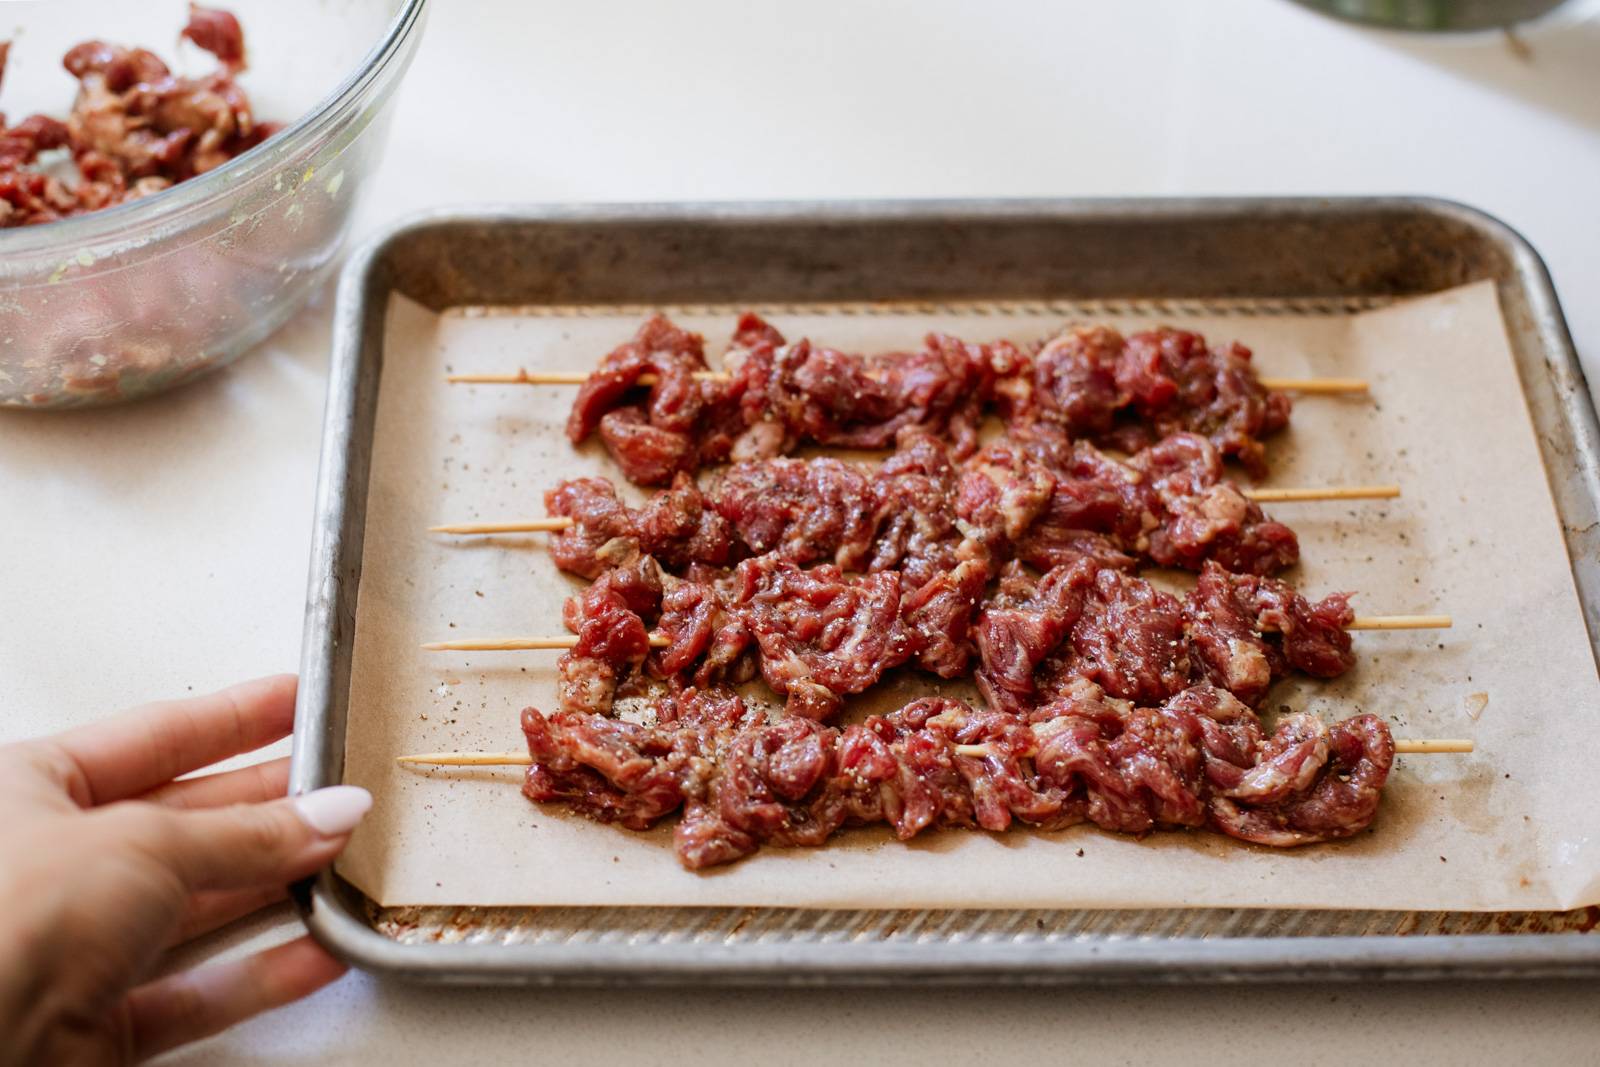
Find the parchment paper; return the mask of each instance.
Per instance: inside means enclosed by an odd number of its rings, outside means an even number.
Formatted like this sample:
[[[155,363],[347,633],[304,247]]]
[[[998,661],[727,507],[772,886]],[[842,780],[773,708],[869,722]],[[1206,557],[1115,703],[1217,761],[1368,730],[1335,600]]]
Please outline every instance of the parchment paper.
[[[1194,906],[1484,910],[1562,909],[1600,901],[1600,806],[1589,803],[1598,682],[1554,509],[1490,283],[1374,310],[1317,312],[1297,305],[1194,309],[1008,308],[773,310],[772,319],[791,339],[806,334],[843,349],[904,348],[935,327],[977,339],[1038,337],[1078,317],[1111,321],[1125,328],[1164,321],[1250,344],[1267,375],[1357,375],[1372,379],[1373,399],[1302,399],[1289,434],[1273,443],[1273,485],[1401,482],[1405,496],[1392,502],[1283,504],[1268,509],[1300,532],[1305,562],[1289,577],[1310,594],[1356,589],[1359,613],[1452,612],[1453,631],[1357,634],[1358,667],[1334,683],[1285,683],[1267,705],[1313,709],[1329,719],[1370,710],[1389,718],[1398,737],[1474,737],[1476,755],[1400,757],[1373,831],[1345,843],[1287,851],[1251,847],[1208,832],[1157,833],[1142,841],[1094,830],[930,833],[903,845],[881,829],[847,831],[822,850],[770,850],[712,873],[685,873],[672,855],[668,828],[637,835],[527,802],[518,768],[418,771],[392,762],[407,751],[522,749],[518,709],[555,706],[555,653],[423,653],[417,646],[430,639],[560,633],[560,601],[578,586],[550,563],[543,535],[458,540],[425,534],[435,522],[542,515],[541,492],[562,477],[614,471],[596,444],[574,451],[561,434],[572,388],[446,387],[447,370],[584,369],[635,329],[644,309],[537,309],[525,314],[430,313],[397,297],[390,308],[354,653],[345,780],[371,789],[376,805],[338,866],[343,875],[383,905],[761,905],[867,907],[1135,907]],[[737,309],[664,309],[707,337],[716,361]],[[873,698],[879,706],[941,689],[935,680],[907,672]]]

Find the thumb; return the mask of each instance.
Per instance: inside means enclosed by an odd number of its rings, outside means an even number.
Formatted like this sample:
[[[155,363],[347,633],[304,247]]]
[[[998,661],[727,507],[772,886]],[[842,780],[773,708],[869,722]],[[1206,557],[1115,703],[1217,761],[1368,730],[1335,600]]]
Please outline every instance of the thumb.
[[[287,799],[221,808],[170,812],[154,822],[152,851],[171,866],[190,891],[248,887],[268,883],[285,883],[309,875],[330,863],[344,847],[352,831],[372,805],[368,791],[355,786],[334,786]]]

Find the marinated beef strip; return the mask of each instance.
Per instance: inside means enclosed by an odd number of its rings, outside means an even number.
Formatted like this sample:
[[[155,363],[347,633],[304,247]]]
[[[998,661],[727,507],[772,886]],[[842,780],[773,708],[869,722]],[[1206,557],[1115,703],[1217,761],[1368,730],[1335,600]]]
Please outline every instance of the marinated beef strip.
[[[688,690],[656,701],[653,724],[642,725],[602,715],[564,709],[547,716],[530,707],[522,711],[522,726],[533,761],[524,784],[525,795],[539,802],[559,802],[598,821],[618,823],[630,829],[644,830],[682,806],[686,795],[703,795],[715,769],[713,761],[736,733],[757,728],[766,718],[747,709],[740,697],[729,692]]]
[[[1272,520],[1233,483],[1223,479],[1220,454],[1204,436],[1187,433],[1173,434],[1122,463],[1084,441],[1073,442],[1047,423],[1015,425],[1009,434],[982,448],[967,464],[958,496],[958,515],[969,535],[981,540],[997,558],[1019,558],[1043,570],[1084,557],[1106,566],[1127,568],[1145,563],[1194,571],[1213,558],[1231,570],[1255,574],[1273,574],[1299,561],[1298,539],[1290,528]]]
[[[1250,706],[1259,706],[1271,685],[1293,670],[1322,678],[1337,677],[1355,664],[1347,627],[1353,618],[1346,593],[1311,602],[1280,581],[1230,573],[1215,564],[1206,564],[1192,593],[1181,602],[1139,578],[1083,559],[1054,568],[1036,580],[1015,561],[1003,570],[996,592],[983,604],[971,632],[981,662],[975,679],[987,702],[1002,710],[1020,714],[1051,701],[1086,678],[1114,697],[1155,704],[1197,681],[1214,684]]]
[[[851,582],[832,564],[808,570],[766,556],[741,562],[736,573],[735,607],[758,646],[762,677],[777,692],[786,696],[786,713],[821,721],[835,716],[845,695],[863,692],[882,678],[884,672],[907,662],[913,651],[899,624],[900,586],[897,576],[890,574],[867,575]]]
[[[610,352],[580,388],[567,422],[567,438],[577,445],[598,431],[603,443],[629,480],[641,485],[667,485],[678,473],[691,473],[703,465],[726,461],[733,449],[735,439],[742,431],[737,400],[725,384],[694,377],[708,371],[702,336],[683,330],[658,314],[645,322],[631,339]],[[639,378],[653,374],[656,379],[642,398]]]
[[[680,576],[663,573],[651,557],[636,554],[565,604],[564,620],[579,642],[559,663],[561,708],[604,713],[616,693],[645,674],[680,688],[735,684],[760,676],[784,699],[786,713],[826,722],[840,711],[844,697],[873,687],[887,671],[910,665],[947,679],[973,675],[987,703],[1006,713],[1026,714],[1089,681],[1115,698],[1155,705],[1199,681],[1215,684],[1251,707],[1261,704],[1271,685],[1293,670],[1323,678],[1338,676],[1355,664],[1346,627],[1353,617],[1345,593],[1310,602],[1284,583],[1206,565],[1193,592],[1182,601],[1138,577],[1085,557],[1035,576],[1017,560],[1005,566],[992,593],[987,559],[967,559],[908,591],[895,571],[848,576],[832,563],[806,569],[770,555],[745,559],[731,571],[696,564]],[[663,644],[652,651],[647,640],[652,630]]]
[[[1238,459],[1254,476],[1265,473],[1264,439],[1288,425],[1290,400],[1261,386],[1249,349],[1237,344],[1213,349],[1199,334],[1167,327],[1126,336],[1104,326],[1076,327],[1056,336],[1031,355],[1007,340],[976,345],[945,334],[929,333],[918,350],[865,357],[824,347],[805,338],[791,343],[761,317],[748,313],[739,320],[726,355],[723,381],[694,380],[693,373],[708,371],[702,339],[657,316],[607,357],[578,394],[567,429],[576,444],[597,430],[631,481],[646,485],[664,484],[676,473],[710,463],[772,458],[806,444],[848,448],[885,448],[910,427],[944,436],[954,456],[964,458],[976,450],[978,424],[990,410],[1019,426],[1047,423],[1068,437],[1132,453],[1175,433],[1195,433],[1208,439],[1222,456]],[[647,372],[659,375],[644,404],[639,402],[638,377]]]
[[[76,100],[65,121],[35,114],[10,127],[0,115],[0,228],[43,223],[104,208],[152,194],[215,168],[266,139],[280,126],[258,121],[235,77],[245,69],[244,35],[236,18],[228,12],[191,5],[189,22],[181,36],[214,55],[220,64],[214,73],[194,78],[177,76],[153,52],[92,40],[74,46],[62,63],[80,85]],[[40,153],[67,148],[79,174],[72,184],[36,167]],[[0,75],[9,42],[0,42]]]
[[[722,462],[770,459],[805,443],[848,448],[887,448],[900,431],[917,426],[948,437],[958,455],[970,454],[998,375],[1011,372],[1022,357],[1010,344],[973,345],[942,334],[929,334],[920,350],[866,358],[799,341],[791,344],[756,314],[741,317],[724,360],[728,371],[719,381],[694,378],[709,371],[702,338],[657,315],[642,325],[634,338],[609,353],[578,392],[566,429],[571,442],[580,443],[596,432],[629,479],[639,485],[665,485],[675,474]],[[642,397],[639,379],[647,373],[657,378]]]
[[[1269,575],[1296,564],[1299,558],[1298,538],[1292,529],[1267,517],[1259,505],[1246,497],[1236,485],[1223,479],[1220,454],[1206,437],[1187,432],[1173,434],[1134,454],[1128,463],[1156,498],[1161,521],[1149,531],[1148,558],[1159,565],[1196,571],[1210,561],[1238,573]]]
[[[940,439],[920,427],[900,431],[897,451],[875,470],[829,457],[779,458],[733,464],[704,491],[682,472],[642,510],[629,509],[602,478],[566,481],[545,495],[547,513],[576,520],[552,542],[553,557],[561,568],[591,578],[636,552],[652,555],[674,573],[694,563],[718,566],[767,553],[796,564],[831,563],[846,571],[899,572],[908,595],[965,561],[1001,562],[1015,557],[1044,570],[1086,557],[1108,567],[1131,568],[1142,562],[1194,570],[1213,559],[1234,572],[1270,575],[1298,561],[1298,542],[1292,530],[1270,519],[1234,485],[1222,479],[1220,455],[1204,437],[1176,433],[1123,464],[1084,442],[1073,443],[1046,423],[989,443],[960,466]]]
[[[800,564],[828,561],[854,571],[864,570],[872,554],[876,515],[872,474],[860,466],[828,457],[801,459],[781,458],[732,465],[712,486],[713,507],[735,532],[743,549],[756,556],[769,554]]]
[[[825,456],[805,460],[781,458],[735,464],[711,486],[712,505],[731,528],[743,550],[753,555],[774,554],[779,558],[801,564],[828,561],[847,571],[901,571],[907,592],[920,587],[976,551],[958,527],[955,509],[958,473],[943,442],[920,427],[900,431],[897,451],[875,471]]]
[[[933,434],[920,427],[899,432],[896,450],[873,474],[872,516],[873,534],[871,555],[865,569],[871,572],[895,571],[901,574],[903,589],[909,594],[966,564],[981,565],[987,577],[992,555],[984,544],[969,537],[960,525],[957,509],[961,476],[950,449]]]
[[[559,703],[563,710],[599,714],[608,713],[618,692],[634,681],[650,650],[649,635],[643,618],[657,614],[662,596],[661,580],[655,564],[649,557],[638,556],[629,564],[607,571],[580,595],[568,598],[563,607],[563,622],[578,637],[575,646],[558,660]]]
[[[869,358],[818,346],[805,339],[788,345],[777,331],[756,316],[748,314],[741,319],[728,360],[748,426],[768,425],[763,437],[768,447],[785,453],[801,443],[863,449],[888,447],[902,430],[917,427],[946,436],[958,457],[968,454],[976,447],[977,430],[999,377],[1019,367],[1022,354],[1007,341],[989,345],[971,344],[945,334],[929,333],[918,351],[890,353]]]
[[[1052,427],[1036,425],[985,445],[966,465],[957,505],[962,526],[997,558],[1019,558],[1043,570],[1086,557],[1108,567],[1132,568],[1147,551],[1150,531],[1161,522],[1157,503],[1137,473],[1086,443],[1073,444]]]
[[[1264,439],[1288,424],[1291,406],[1288,396],[1268,390],[1259,381],[1249,348],[1236,343],[1214,349],[1197,333],[1165,327],[1126,336],[1104,326],[1074,327],[1047,341],[1022,373],[1003,382],[995,391],[1002,412],[1010,421],[1055,423],[1074,439],[1081,438],[1128,453],[1139,451],[1174,433],[1187,432],[1206,436],[1222,455],[1239,460],[1255,477],[1266,473]]]
[[[1258,704],[1271,682],[1293,669],[1318,678],[1333,678],[1352,668],[1355,659],[1348,627],[1355,618],[1346,593],[1335,593],[1313,603],[1279,580],[1233,574],[1210,562],[1202,570],[1195,588],[1183,606],[1196,675],[1232,692],[1249,705]]]
[[[1085,559],[1051,569],[1036,581],[1015,561],[1003,573],[996,596],[982,607],[974,630],[981,663],[975,679],[987,702],[1004,711],[1019,713],[1050,702],[1059,692],[1085,678],[1096,683],[1114,697],[1157,703],[1186,687],[1191,671],[1181,602],[1140,579]]]
[[[955,514],[958,472],[941,440],[920,430],[901,431],[901,448],[876,471],[825,456],[806,460],[780,458],[734,464],[703,492],[686,473],[677,475],[670,489],[656,493],[642,510],[628,507],[604,478],[566,480],[545,494],[546,513],[576,521],[551,541],[552,557],[561,568],[590,579],[642,552],[676,574],[693,565],[725,566],[743,558],[769,555],[798,565],[828,562],[850,571],[897,572],[909,593],[982,550],[966,543]]]
[[[680,686],[705,688],[714,684],[738,684],[752,680],[759,674],[755,638],[734,603],[737,574],[696,565],[682,578],[664,574],[661,612],[655,624],[655,633],[666,639],[666,646],[653,652],[647,667],[650,674]]]
[[[734,861],[764,846],[816,847],[844,827],[885,823],[904,841],[928,829],[976,828],[999,833],[1018,823],[1052,830],[1087,821],[1105,830],[1142,835],[1160,829],[1209,828],[1255,844],[1288,848],[1349,837],[1371,826],[1394,757],[1393,742],[1383,721],[1365,714],[1329,726],[1312,715],[1287,715],[1270,735],[1253,712],[1224,691],[1202,683],[1149,707],[1111,698],[1091,683],[1083,683],[1024,717],[941,698],[924,699],[839,729],[794,716],[771,722],[726,689],[687,689],[659,701],[648,726],[566,709],[550,715],[526,708],[521,719],[533,761],[523,790],[529,798],[639,831],[682,809],[673,837],[681,864],[692,870]]]
[[[1236,572],[1273,574],[1299,561],[1298,541],[1292,529],[1271,519],[1235,485],[1223,478],[1221,455],[1204,436],[1178,432],[1119,462],[1085,441],[1074,441],[1052,423],[1015,423],[1008,434],[983,447],[968,463],[958,496],[958,514],[969,534],[980,539],[996,557],[1017,557],[1043,570],[1087,556],[1106,566],[1130,568],[1141,562],[1192,570],[1213,559]]]
[[[547,515],[574,519],[575,523],[552,538],[549,548],[558,567],[586,578],[595,579],[612,567],[629,564],[638,554],[649,555],[675,573],[694,565],[723,566],[736,556],[734,529],[722,518],[687,474],[678,474],[670,489],[656,494],[642,510],[623,504],[610,482],[595,477],[566,480],[544,494]]]
[[[606,573],[585,592],[566,601],[564,621],[578,636],[578,646],[562,657],[558,670],[563,710],[603,711],[619,685],[645,672],[681,687],[743,682],[759,674],[786,702],[787,714],[820,720],[835,716],[845,695],[863,692],[893,668],[911,663],[945,678],[967,673],[973,648],[969,634],[990,575],[981,560],[964,563],[903,595],[900,575],[890,572],[847,577],[831,563],[806,570],[770,555],[744,560],[731,573],[697,565],[681,577],[661,574],[652,558],[643,555]],[[665,645],[652,653],[648,646],[647,618]]]

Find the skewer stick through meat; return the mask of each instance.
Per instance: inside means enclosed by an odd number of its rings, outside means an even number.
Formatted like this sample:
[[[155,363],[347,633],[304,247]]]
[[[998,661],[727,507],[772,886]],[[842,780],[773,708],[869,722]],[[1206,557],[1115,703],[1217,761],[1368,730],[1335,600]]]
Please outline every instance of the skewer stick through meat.
[[[527,752],[433,752],[402,755],[395,757],[396,762],[402,764],[437,766],[528,766],[534,761]],[[1394,742],[1395,754],[1472,754],[1475,750],[1474,742],[1469,739],[1411,739],[1397,738]],[[952,749],[956,754],[982,757],[991,754],[991,749],[984,745],[955,745]]]
[[[1085,670],[1117,697],[1158,702],[1199,672],[1252,706],[1289,669],[1332,678],[1354,662],[1345,628],[1356,618],[1341,595],[1311,605],[1288,586],[1263,577],[1298,559],[1296,537],[1221,479],[1218,452],[1204,436],[1177,433],[1123,464],[1049,429],[1035,428],[986,445],[964,468],[954,467],[942,442],[924,430],[909,431],[895,455],[873,471],[831,459],[758,461],[734,466],[705,493],[685,474],[641,510],[628,508],[604,479],[570,480],[545,495],[549,513],[574,519],[549,545],[558,566],[596,582],[563,613],[568,630],[594,634],[562,662],[564,684],[587,709],[640,669],[700,685],[757,668],[802,716],[826,718],[838,712],[840,697],[874,685],[883,672],[909,663],[945,678],[964,676],[975,651],[986,660],[990,702],[1009,712],[1047,697],[1058,681]],[[1200,571],[1196,592],[1184,604],[1126,572],[1144,562]],[[1363,619],[1374,628],[1437,627],[1449,619]],[[652,631],[672,642],[655,656],[646,641]],[[986,653],[980,636],[986,619],[994,622]],[[490,650],[476,642],[451,642],[457,650]],[[544,637],[510,647],[550,647]],[[1023,563],[1046,575],[1035,584]]]
[[[1045,423],[1068,437],[1132,453],[1179,431],[1201,434],[1222,456],[1238,460],[1258,478],[1266,472],[1264,440],[1288,424],[1291,402],[1282,385],[1304,394],[1366,391],[1359,380],[1261,380],[1248,349],[1236,344],[1214,347],[1192,332],[1162,327],[1125,337],[1106,327],[1078,327],[1056,335],[1033,352],[1005,340],[976,345],[945,334],[929,334],[919,349],[867,357],[835,351],[802,339],[791,343],[758,316],[744,315],[739,321],[719,371],[707,364],[704,338],[656,315],[582,379],[565,429],[574,445],[597,435],[631,482],[659,486],[709,465],[787,454],[803,443],[850,449],[887,449],[901,431],[912,427],[946,438],[957,459],[976,450],[978,425],[991,413],[1013,426]],[[515,375],[453,375],[452,381],[571,382],[581,376],[518,371]]]
[[[523,792],[529,799],[639,832],[679,813],[673,840],[679,861],[691,870],[734,861],[767,846],[818,847],[847,827],[886,823],[902,841],[933,829],[964,828],[998,832],[1020,824],[1054,831],[1085,822],[1109,831],[1142,835],[1159,829],[1209,829],[1259,845],[1288,848],[1349,838],[1372,826],[1397,749],[1387,725],[1375,715],[1359,714],[1335,723],[1305,713],[1281,715],[1272,729],[1230,694],[1209,684],[1196,684],[1150,704],[1114,699],[1094,683],[1084,682],[1024,716],[944,697],[917,699],[893,711],[836,728],[792,716],[775,721],[726,688],[689,689],[656,699],[642,723],[591,712],[522,710],[521,723],[529,753],[436,753],[405,757],[405,762],[451,765],[526,765]],[[1426,738],[1434,751],[1447,742]]]
[[[420,645],[422,649],[430,651],[525,651],[570,649],[578,644],[578,636],[570,635],[496,639],[468,639],[431,642]],[[1345,628],[1349,630],[1376,631],[1390,631],[1452,628],[1453,620],[1451,615],[1437,614],[1431,615],[1356,616]],[[670,640],[664,636],[652,635],[648,639],[652,648],[670,647]]]
[[[545,637],[462,640],[452,640],[426,643],[419,647],[428,651],[528,651],[573,649],[578,643],[578,635],[568,634]],[[650,647],[657,648],[669,647],[670,642],[666,637],[651,635],[648,639]]]
[[[435,526],[440,533],[487,534],[546,531],[556,534],[548,547],[558,567],[594,579],[632,551],[653,556],[675,575],[695,563],[721,567],[746,557],[772,553],[801,565],[831,561],[847,571],[911,570],[926,578],[980,552],[997,564],[1016,558],[1042,569],[1086,555],[1110,566],[1131,568],[1144,564],[1193,570],[1212,560],[1235,572],[1267,575],[1293,565],[1300,555],[1294,530],[1266,514],[1253,497],[1392,497],[1397,486],[1248,490],[1224,478],[1221,454],[1204,435],[1177,432],[1121,461],[1046,424],[1029,424],[987,443],[963,463],[954,461],[948,443],[920,427],[900,432],[895,452],[874,466],[825,457],[748,460],[724,469],[702,489],[686,472],[638,508],[630,507],[606,478],[566,480],[544,494],[545,518]]]
[[[1401,496],[1400,485],[1383,485],[1312,487],[1246,488],[1240,491],[1246,499],[1258,503],[1303,502],[1339,500],[1392,499]],[[450,523],[428,527],[428,532],[458,535],[486,535],[531,532],[553,532],[568,529],[576,525],[577,519],[565,516],[493,522]]]
[[[808,570],[770,556],[747,560],[729,572],[694,567],[682,578],[666,573],[647,555],[607,572],[563,606],[563,621],[575,636],[482,641],[461,639],[424,645],[429,650],[480,651],[569,648],[558,665],[563,709],[592,712],[605,710],[620,687],[645,674],[683,686],[735,683],[761,675],[786,702],[790,714],[824,721],[838,714],[846,695],[863,692],[896,667],[911,666],[943,678],[971,677],[996,710],[1020,715],[1089,680],[1116,698],[1158,703],[1198,680],[1218,685],[1248,706],[1259,706],[1274,683],[1292,672],[1329,679],[1347,671],[1356,661],[1347,629],[1355,622],[1378,630],[1449,625],[1449,617],[1355,617],[1343,593],[1312,602],[1281,581],[1227,572],[1207,563],[1190,595],[1180,600],[1136,576],[1082,558],[1034,577],[1020,564],[1008,564],[996,577],[982,560],[968,560],[919,584],[891,571],[849,577],[830,564]]]
[[[592,375],[587,372],[542,372],[520,369],[515,373],[464,373],[447,375],[447,381],[452,384],[500,384],[582,386]],[[1280,392],[1297,392],[1309,395],[1334,395],[1367,393],[1370,387],[1366,379],[1331,377],[1307,378],[1259,378],[1260,384],[1268,390]],[[704,371],[691,373],[691,378],[697,381],[730,382],[734,376],[727,372]],[[654,374],[642,374],[634,382],[640,387],[653,387],[659,380]]]
[[[1394,739],[1394,750],[1396,754],[1469,754],[1474,752],[1474,742],[1469,739]],[[952,751],[958,755],[982,758],[1004,754],[985,744],[957,745],[952,746]],[[397,762],[449,764],[455,762],[421,757],[397,757]],[[531,763],[531,758],[517,753],[487,754],[489,758],[508,756],[517,758],[504,762],[526,764]],[[463,754],[463,763],[476,762],[477,757],[472,754]],[[1035,755],[1037,750],[1015,753],[1026,757]],[[433,755],[450,757],[457,754],[442,753]]]

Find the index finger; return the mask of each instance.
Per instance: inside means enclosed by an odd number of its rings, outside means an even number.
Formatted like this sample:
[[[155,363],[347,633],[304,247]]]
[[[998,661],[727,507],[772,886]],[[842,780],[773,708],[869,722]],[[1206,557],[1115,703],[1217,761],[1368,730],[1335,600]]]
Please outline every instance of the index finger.
[[[297,678],[293,675],[277,675],[246,682],[202,697],[144,705],[100,723],[75,728],[42,743],[66,757],[69,793],[80,806],[95,806],[140,795],[183,774],[281,739],[292,730]]]

